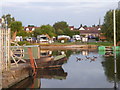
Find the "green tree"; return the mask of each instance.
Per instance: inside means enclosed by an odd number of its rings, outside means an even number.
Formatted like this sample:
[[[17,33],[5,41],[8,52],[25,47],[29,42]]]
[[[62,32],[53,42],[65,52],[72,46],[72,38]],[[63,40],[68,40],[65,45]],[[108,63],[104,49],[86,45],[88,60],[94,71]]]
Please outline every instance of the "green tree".
[[[66,35],[71,36],[77,34],[79,34],[79,31],[74,31],[70,30],[69,25],[68,26],[67,22],[63,21],[59,22],[56,22],[53,26],[55,29],[55,33],[58,35]]]
[[[82,23],[80,26],[81,27],[83,27]]]
[[[30,36],[30,33],[27,32],[23,30],[19,30],[21,31],[18,31],[17,36],[22,36],[23,37]]]
[[[69,29],[69,24],[68,26],[67,22],[63,21],[59,22],[57,22],[52,26],[55,28],[55,32],[57,35],[61,35],[61,33],[62,32],[62,34],[67,34],[64,32],[67,32],[65,31]],[[61,31],[61,30],[62,30],[62,31]]]
[[[12,41],[14,41],[17,33],[18,32],[21,30],[22,30],[22,22],[18,21],[13,21],[15,22],[11,22],[10,27],[13,34],[12,39]]]
[[[36,27],[33,25],[28,25],[28,27]]]
[[[57,32],[59,35],[63,35],[64,34],[63,30],[59,29],[58,28]]]
[[[46,34],[47,34],[51,37],[55,36],[55,29],[50,25],[43,25],[40,27],[35,29],[35,31],[33,31],[35,37],[37,37],[37,35]]]
[[[114,73],[115,75],[114,70],[114,57],[104,57],[104,61],[101,62],[102,65],[104,69],[105,73],[106,76],[108,81],[111,82],[115,81],[114,80]],[[116,62],[117,64],[116,63],[117,69],[117,82],[119,82],[120,80],[120,68],[119,70],[120,66],[120,62],[119,57],[120,59],[120,52],[117,56]]]
[[[68,24],[66,23],[68,22],[62,21],[60,22],[56,22],[53,26],[55,29],[56,30],[60,29],[63,30],[66,28],[69,28]]]
[[[2,17],[5,21],[6,23],[7,21],[8,27],[10,27],[10,25],[14,20],[15,22],[15,18],[10,16],[12,15],[10,14],[6,14],[8,15],[3,15]]]
[[[88,26],[86,25],[83,26],[84,28]]]
[[[104,23],[103,23],[101,32],[105,34],[106,38],[110,41],[113,41],[113,36],[114,38],[113,31],[113,10],[111,10],[107,12],[104,18]],[[116,27],[117,37],[117,42],[120,41],[120,10],[116,10],[116,23],[117,29]]]

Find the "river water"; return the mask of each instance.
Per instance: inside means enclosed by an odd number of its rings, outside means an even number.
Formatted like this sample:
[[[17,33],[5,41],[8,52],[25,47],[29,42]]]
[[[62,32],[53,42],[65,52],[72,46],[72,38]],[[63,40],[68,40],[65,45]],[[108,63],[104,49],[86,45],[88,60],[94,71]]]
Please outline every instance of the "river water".
[[[12,87],[13,88],[19,87],[20,88],[114,88],[114,86],[117,86],[117,88],[120,84],[120,52],[116,52],[117,56],[116,61],[117,59],[117,74],[115,77],[114,70],[114,59],[113,52],[97,51],[79,50],[41,50],[40,53],[40,59],[37,59],[43,63],[43,64],[47,65],[47,63],[52,63],[51,66],[58,66],[56,67],[52,67],[40,68],[36,70],[37,72],[37,73],[34,77],[28,78],[17,84]],[[54,58],[60,55],[66,55],[66,56],[59,60],[51,62],[51,58]]]

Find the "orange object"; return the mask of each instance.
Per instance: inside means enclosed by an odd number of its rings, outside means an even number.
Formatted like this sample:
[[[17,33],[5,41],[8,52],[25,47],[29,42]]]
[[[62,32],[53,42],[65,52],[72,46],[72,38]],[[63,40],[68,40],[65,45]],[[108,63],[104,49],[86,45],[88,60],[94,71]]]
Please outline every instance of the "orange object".
[[[35,66],[35,60],[33,59],[32,50],[31,48],[28,48],[28,55],[29,53],[31,67],[33,68],[33,75],[37,74],[36,73],[36,70],[37,66]]]

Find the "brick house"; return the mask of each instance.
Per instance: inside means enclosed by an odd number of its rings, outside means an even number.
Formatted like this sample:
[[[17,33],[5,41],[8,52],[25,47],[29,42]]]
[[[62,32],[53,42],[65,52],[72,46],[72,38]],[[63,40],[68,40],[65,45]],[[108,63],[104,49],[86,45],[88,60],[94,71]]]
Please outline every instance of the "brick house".
[[[71,29],[69,30],[80,31],[80,35],[86,37],[91,37],[89,36],[95,37],[99,37],[100,35],[101,26],[100,28],[99,26],[93,27],[84,27],[74,28],[74,26],[70,26],[69,28]]]
[[[81,36],[90,37],[90,36],[93,37],[99,37],[100,36],[100,32],[101,28],[99,27],[81,27],[80,29],[79,27],[80,33]]]

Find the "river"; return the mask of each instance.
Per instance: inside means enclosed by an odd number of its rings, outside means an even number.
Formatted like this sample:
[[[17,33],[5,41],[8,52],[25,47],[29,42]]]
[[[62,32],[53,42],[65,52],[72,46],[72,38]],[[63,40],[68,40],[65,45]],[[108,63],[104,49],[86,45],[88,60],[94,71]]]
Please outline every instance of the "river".
[[[41,50],[40,53],[40,57],[38,60],[43,64],[37,64],[41,66],[37,66],[40,67],[42,66],[45,67],[45,65],[50,67],[36,69],[37,73],[34,77],[32,77],[28,78],[13,86],[10,88],[18,88],[16,87],[23,88],[114,88],[114,86],[116,86],[120,85],[120,52],[116,52],[117,56],[116,61],[117,59],[117,75],[115,78],[114,69],[114,59],[113,52],[97,51],[81,50],[77,50],[77,49],[75,50]],[[52,59],[60,55],[66,55],[63,59],[57,60],[55,61]],[[53,60],[52,62],[50,61]],[[38,55],[37,53],[36,55]],[[49,62],[49,66],[48,64]],[[55,67],[52,67],[53,66]]]

